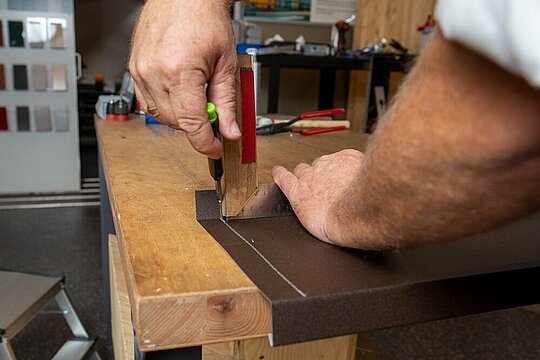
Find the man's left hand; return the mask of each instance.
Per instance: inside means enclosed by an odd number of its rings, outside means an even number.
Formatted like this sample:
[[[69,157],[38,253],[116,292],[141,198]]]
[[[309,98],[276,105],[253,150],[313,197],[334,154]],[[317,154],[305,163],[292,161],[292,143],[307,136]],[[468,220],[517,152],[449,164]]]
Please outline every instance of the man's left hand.
[[[340,232],[333,219],[339,202],[342,195],[358,177],[364,154],[356,150],[348,149],[332,154],[323,156],[317,159],[310,165],[303,163],[296,166],[292,173],[283,167],[277,166],[273,168],[272,173],[274,180],[289,200],[299,220],[310,233],[322,241],[335,244],[340,244]]]

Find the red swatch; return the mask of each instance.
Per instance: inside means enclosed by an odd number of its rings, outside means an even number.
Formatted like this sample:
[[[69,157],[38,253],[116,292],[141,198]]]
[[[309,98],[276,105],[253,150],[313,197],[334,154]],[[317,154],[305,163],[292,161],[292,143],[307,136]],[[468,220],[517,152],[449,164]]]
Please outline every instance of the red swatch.
[[[0,107],[0,131],[7,131],[8,129],[7,116],[7,112],[5,107]]]
[[[240,79],[242,102],[242,163],[252,163],[256,161],[256,120],[255,107],[254,84],[254,74],[252,70],[248,69],[240,69]]]

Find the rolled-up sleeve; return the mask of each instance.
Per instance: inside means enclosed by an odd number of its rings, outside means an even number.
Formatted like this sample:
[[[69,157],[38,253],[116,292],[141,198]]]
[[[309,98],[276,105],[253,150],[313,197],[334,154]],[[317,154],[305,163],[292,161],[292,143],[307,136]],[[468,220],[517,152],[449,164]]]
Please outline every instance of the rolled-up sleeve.
[[[439,0],[436,9],[436,17],[438,25],[446,39],[458,42],[490,59],[505,69],[517,75],[522,77],[534,87],[540,88],[540,0]]]

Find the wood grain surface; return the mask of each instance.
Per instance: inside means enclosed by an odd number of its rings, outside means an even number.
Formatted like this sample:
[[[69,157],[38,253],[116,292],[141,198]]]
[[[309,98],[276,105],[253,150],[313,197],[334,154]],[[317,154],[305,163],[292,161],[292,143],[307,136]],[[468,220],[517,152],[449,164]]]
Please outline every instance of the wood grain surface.
[[[250,280],[223,249],[196,221],[194,191],[214,188],[213,181],[209,174],[206,158],[192,149],[183,133],[160,125],[144,125],[144,117],[140,116],[126,122],[115,122],[96,119],[96,128],[116,232],[139,343],[142,350],[154,350],[266,336],[271,329],[269,304]],[[346,148],[363,149],[367,138],[347,130],[307,137],[299,135],[281,134],[258,138],[258,169],[260,182],[272,182],[271,171],[273,165],[282,165],[292,169],[299,161],[311,162],[318,156]]]
[[[108,245],[109,253],[110,298],[111,308],[112,335],[114,355],[114,359],[121,360],[132,360],[135,358],[134,349],[134,341],[133,326],[131,318],[131,309],[127,287],[121,261],[117,238],[113,235],[109,235],[109,241]]]
[[[344,360],[354,360],[356,356],[357,335],[351,335],[349,336],[344,336],[277,347],[271,347],[267,338],[261,338],[203,346],[202,360],[246,360],[253,359],[276,360],[306,360],[321,359]]]

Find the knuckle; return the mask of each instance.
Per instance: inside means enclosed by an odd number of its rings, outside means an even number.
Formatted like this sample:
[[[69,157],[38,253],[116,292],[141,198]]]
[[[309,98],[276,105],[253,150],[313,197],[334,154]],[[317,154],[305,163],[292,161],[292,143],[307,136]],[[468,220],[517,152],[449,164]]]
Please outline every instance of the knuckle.
[[[196,135],[202,132],[205,122],[201,121],[201,119],[194,117],[189,117],[191,118],[187,118],[179,119],[177,122],[180,129],[187,133],[191,135]]]
[[[139,82],[142,80],[140,74],[134,61],[130,61],[129,66],[129,71],[135,82]]]
[[[135,72],[138,74],[139,78],[144,79],[151,77],[154,68],[151,62],[147,60],[137,60],[134,67],[135,68]]]
[[[160,65],[160,69],[163,74],[168,77],[173,77],[185,72],[185,65],[175,62],[165,62],[161,64]]]

